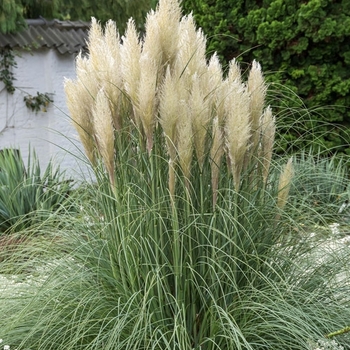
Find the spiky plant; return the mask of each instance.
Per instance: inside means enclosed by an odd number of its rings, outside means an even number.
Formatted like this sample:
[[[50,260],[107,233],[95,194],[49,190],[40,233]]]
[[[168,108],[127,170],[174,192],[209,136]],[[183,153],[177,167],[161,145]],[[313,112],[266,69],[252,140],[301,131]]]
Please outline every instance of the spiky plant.
[[[25,165],[20,151],[15,149],[5,148],[0,151],[0,236],[29,229],[34,225],[39,224],[47,219],[53,212],[61,210],[73,187],[73,180],[66,178],[64,173],[50,161],[46,168],[42,171],[39,160],[35,153],[30,149],[27,164]]]

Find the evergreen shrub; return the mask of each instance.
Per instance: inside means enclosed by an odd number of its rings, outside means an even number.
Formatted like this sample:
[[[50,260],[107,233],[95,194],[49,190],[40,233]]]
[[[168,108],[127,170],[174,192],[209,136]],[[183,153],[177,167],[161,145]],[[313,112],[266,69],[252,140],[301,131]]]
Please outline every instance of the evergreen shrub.
[[[227,62],[235,57],[249,69],[249,63],[256,59],[261,63],[272,92],[280,94],[281,84],[285,93],[299,95],[309,113],[287,115],[283,112],[282,117],[287,117],[281,124],[293,124],[293,119],[297,119],[296,129],[283,129],[290,133],[290,139],[297,145],[297,139],[303,136],[303,143],[312,140],[312,133],[323,134],[318,141],[325,148],[332,149],[337,148],[349,154],[347,129],[350,121],[350,72],[350,3],[346,0],[316,0],[306,1],[284,0],[242,1],[220,0],[216,1],[204,0],[183,0],[182,5],[185,12],[193,11],[197,23],[208,36],[208,51],[217,51],[223,61]],[[288,103],[291,109],[300,111],[300,101],[295,97]],[[276,96],[271,94],[272,105],[278,103]],[[286,150],[289,144],[284,142],[283,146]],[[285,106],[279,105],[283,111]],[[307,133],[310,137],[304,138]]]

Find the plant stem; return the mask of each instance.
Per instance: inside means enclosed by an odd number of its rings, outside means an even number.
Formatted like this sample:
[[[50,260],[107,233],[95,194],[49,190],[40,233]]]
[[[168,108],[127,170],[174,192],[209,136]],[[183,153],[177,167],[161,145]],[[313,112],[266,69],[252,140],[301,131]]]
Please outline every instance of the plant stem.
[[[332,337],[344,334],[350,332],[350,326],[347,326],[343,328],[334,332],[328,333],[330,334],[325,335],[326,338],[332,338]]]

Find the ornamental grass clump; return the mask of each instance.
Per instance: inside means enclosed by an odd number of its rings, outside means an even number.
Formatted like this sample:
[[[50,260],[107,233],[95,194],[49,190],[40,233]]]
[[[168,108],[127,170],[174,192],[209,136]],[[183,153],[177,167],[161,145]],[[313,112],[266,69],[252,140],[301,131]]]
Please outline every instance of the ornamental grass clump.
[[[182,17],[178,0],[160,0],[158,7],[147,16],[145,35],[141,39],[131,19],[120,41],[112,20],[103,29],[93,18],[89,41],[89,54],[77,58],[77,80],[66,80],[65,87],[70,114],[95,173],[96,183],[87,187],[89,202],[80,202],[82,216],[61,215],[61,226],[44,229],[59,237],[46,246],[42,256],[36,252],[27,260],[36,266],[44,266],[44,270],[26,290],[0,304],[0,312],[9,316],[0,322],[5,337],[20,348],[43,349],[102,349],[107,350],[152,349],[157,350],[308,349],[311,341],[316,341],[332,331],[342,328],[344,320],[349,319],[349,286],[339,274],[348,273],[349,252],[340,248],[324,255],[321,261],[314,265],[309,246],[304,247],[298,225],[285,213],[293,170],[292,159],[282,166],[272,162],[275,121],[271,109],[264,105],[266,87],[260,65],[253,61],[247,81],[243,81],[239,65],[234,59],[225,74],[215,53],[209,60],[205,55],[206,41],[203,32],[195,27],[192,15]],[[48,264],[44,263],[50,249],[56,258]]]

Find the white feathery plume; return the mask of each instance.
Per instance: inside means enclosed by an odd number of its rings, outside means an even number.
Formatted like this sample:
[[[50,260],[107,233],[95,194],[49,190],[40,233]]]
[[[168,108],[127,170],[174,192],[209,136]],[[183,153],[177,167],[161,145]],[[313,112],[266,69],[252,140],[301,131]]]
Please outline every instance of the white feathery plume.
[[[109,100],[105,93],[105,92],[102,88],[98,93],[96,99],[96,104],[93,110],[94,127],[98,149],[104,163],[110,179],[111,185],[114,186],[114,132],[112,114],[110,108]]]
[[[236,80],[230,85],[230,92],[226,99],[225,104],[226,119],[225,122],[225,134],[226,146],[230,162],[231,171],[234,179],[235,189],[238,191],[240,187],[241,174],[246,154],[249,147],[249,142],[251,135],[251,130],[249,112],[249,96],[245,87]]]
[[[252,67],[249,73],[247,84],[248,90],[250,97],[250,116],[251,120],[252,136],[251,145],[253,153],[257,151],[259,140],[259,133],[260,119],[263,113],[265,99],[267,88],[262,73],[260,64],[254,60],[252,64]]]
[[[120,48],[121,62],[120,68],[124,85],[124,89],[132,104],[135,105],[139,102],[137,101],[138,91],[138,87],[140,76],[140,65],[141,49],[141,45],[134,21],[131,18],[128,22],[127,27],[125,34],[122,39],[122,43]],[[142,122],[138,118],[134,112],[132,116],[137,127],[140,128]]]
[[[283,170],[280,175],[278,187],[277,206],[279,209],[283,209],[287,202],[288,197],[294,172],[293,165],[293,157],[291,157],[286,164],[283,169]]]
[[[146,147],[148,152],[150,153],[152,149],[153,145],[153,133],[156,120],[156,110],[157,78],[157,70],[158,68],[156,64],[152,59],[142,52],[140,63],[140,77],[138,89],[137,94],[137,103],[135,106],[135,112],[138,117],[141,121],[146,139],[147,144]]]
[[[179,25],[180,35],[178,45],[178,52],[177,59],[175,63],[175,68],[178,75],[185,75],[189,80],[196,72],[200,77],[207,70],[206,57],[206,39],[201,29],[196,30],[194,19],[192,14],[187,15],[182,18]]]
[[[262,114],[260,125],[261,133],[259,158],[262,165],[262,174],[265,185],[266,184],[270,166],[272,157],[275,134],[276,129],[275,118],[272,113],[270,106],[268,106],[264,111],[263,116]]]
[[[189,98],[188,102],[189,106],[189,112],[191,117],[192,123],[192,127],[194,148],[201,171],[203,167],[204,158],[206,151],[207,135],[210,121],[212,116],[210,107],[210,101],[204,89],[207,85],[203,78],[207,77],[204,75],[200,77],[195,73],[192,77],[192,87]]]

